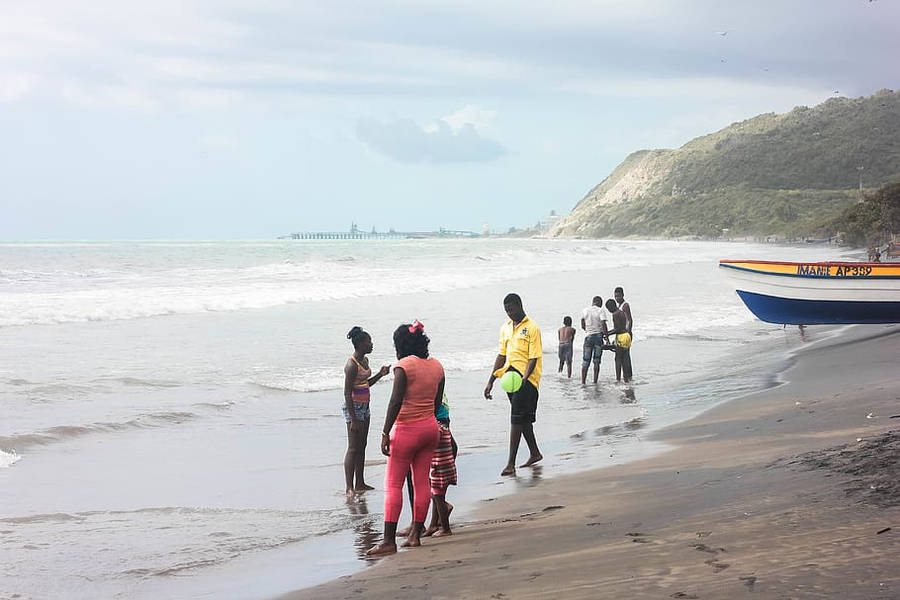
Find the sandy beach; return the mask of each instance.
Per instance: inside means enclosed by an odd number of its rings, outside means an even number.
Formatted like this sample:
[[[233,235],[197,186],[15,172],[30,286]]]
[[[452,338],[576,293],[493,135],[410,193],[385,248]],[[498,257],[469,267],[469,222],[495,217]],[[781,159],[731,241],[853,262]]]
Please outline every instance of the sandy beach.
[[[456,524],[454,537],[425,541],[422,547],[382,559],[376,566],[318,587],[297,591],[283,598],[602,598],[900,598],[900,482],[900,379],[897,375],[897,358],[900,354],[900,328],[893,326],[853,327],[797,353],[791,366],[780,375],[785,384],[716,407],[695,418],[655,433],[654,438],[672,445],[672,450],[642,461],[557,478],[509,496],[485,500],[475,519]]]

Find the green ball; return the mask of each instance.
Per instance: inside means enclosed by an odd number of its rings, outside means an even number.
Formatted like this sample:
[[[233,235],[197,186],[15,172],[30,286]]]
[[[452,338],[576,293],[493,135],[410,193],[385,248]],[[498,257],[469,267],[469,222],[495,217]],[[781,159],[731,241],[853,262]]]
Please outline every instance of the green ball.
[[[522,385],[522,377],[517,371],[508,370],[500,379],[501,388],[508,393],[513,393],[519,390]]]

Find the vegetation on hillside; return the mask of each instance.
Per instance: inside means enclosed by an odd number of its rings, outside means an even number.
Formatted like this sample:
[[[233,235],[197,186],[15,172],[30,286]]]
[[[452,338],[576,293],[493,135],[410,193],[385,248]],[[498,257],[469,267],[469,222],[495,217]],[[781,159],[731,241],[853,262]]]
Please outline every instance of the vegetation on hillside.
[[[578,234],[587,237],[698,237],[707,238],[752,236],[761,234],[788,238],[803,237],[825,237],[830,235],[828,229],[849,206],[856,202],[856,193],[852,191],[790,190],[771,190],[737,187],[713,192],[705,192],[671,198],[644,197],[620,204],[603,207],[597,211],[589,227],[580,229]]]
[[[765,114],[732,125],[717,132],[690,141],[677,150],[645,150],[632,153],[611,174],[585,196],[568,217],[559,222],[552,234],[592,237],[607,236],[680,236],[719,237],[726,228],[729,236],[823,237],[832,233],[839,216],[855,204],[860,181],[869,189],[900,179],[900,94],[885,89],[870,97],[854,99],[833,98],[814,108],[798,107],[786,114]]]
[[[867,194],[863,202],[855,204],[843,212],[831,225],[831,229],[840,232],[843,242],[857,246],[879,246],[891,240],[895,234],[900,233],[900,182],[882,188],[871,194]]]

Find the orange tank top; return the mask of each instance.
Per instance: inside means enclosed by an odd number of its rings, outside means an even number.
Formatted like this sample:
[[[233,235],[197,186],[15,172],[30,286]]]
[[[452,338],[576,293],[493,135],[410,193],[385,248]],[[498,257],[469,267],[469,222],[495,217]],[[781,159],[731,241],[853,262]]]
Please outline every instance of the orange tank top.
[[[401,423],[409,423],[435,417],[435,399],[440,381],[444,376],[444,371],[440,362],[433,358],[423,359],[416,356],[406,356],[395,363],[394,368],[403,368],[407,378],[407,385],[397,420]]]

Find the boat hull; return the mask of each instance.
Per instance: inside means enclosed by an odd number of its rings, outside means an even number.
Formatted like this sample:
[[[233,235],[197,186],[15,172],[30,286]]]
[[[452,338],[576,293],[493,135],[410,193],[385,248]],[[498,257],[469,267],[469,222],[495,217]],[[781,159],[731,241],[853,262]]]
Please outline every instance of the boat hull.
[[[783,298],[745,291],[737,290],[737,294],[745,304],[760,320],[772,323],[801,325],[810,324],[872,324],[900,322],[900,302],[815,300]]]
[[[900,265],[869,263],[800,263],[757,261],[723,261],[719,265],[730,277],[739,297],[754,314],[763,321],[782,324],[819,324],[900,323]]]

